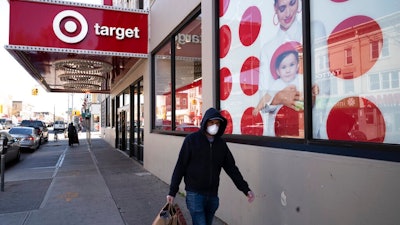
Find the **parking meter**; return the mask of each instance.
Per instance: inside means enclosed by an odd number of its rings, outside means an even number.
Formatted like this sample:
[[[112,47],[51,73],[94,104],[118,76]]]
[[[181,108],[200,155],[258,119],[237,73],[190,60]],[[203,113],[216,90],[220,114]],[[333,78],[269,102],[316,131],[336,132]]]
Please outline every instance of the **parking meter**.
[[[1,137],[0,135],[0,154],[3,155],[7,153],[8,145],[7,146],[8,142],[8,138],[2,135]]]
[[[3,135],[1,135],[0,138],[0,154],[1,158],[0,165],[1,165],[0,170],[0,180],[1,178],[0,187],[1,191],[4,192],[4,185],[5,161],[5,154],[7,153],[8,145],[8,138]]]

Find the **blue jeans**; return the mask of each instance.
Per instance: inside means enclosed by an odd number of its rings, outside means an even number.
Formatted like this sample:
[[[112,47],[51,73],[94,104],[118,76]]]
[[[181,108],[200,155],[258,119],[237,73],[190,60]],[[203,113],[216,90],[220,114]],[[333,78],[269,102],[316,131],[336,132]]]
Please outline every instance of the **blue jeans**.
[[[187,191],[186,196],[186,201],[187,207],[191,215],[193,225],[212,225],[213,218],[216,211],[219,206],[219,198],[216,196],[207,196],[192,192]]]

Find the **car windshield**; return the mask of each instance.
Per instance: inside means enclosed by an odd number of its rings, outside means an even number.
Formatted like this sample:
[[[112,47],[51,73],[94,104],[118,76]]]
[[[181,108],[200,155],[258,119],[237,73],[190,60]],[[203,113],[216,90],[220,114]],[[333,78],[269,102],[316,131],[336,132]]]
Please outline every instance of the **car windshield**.
[[[31,134],[32,132],[32,130],[31,129],[23,128],[13,128],[11,129],[10,129],[9,133],[12,134]]]
[[[42,127],[43,125],[41,121],[33,121],[25,120],[27,121],[23,121],[21,122],[21,126],[37,127]]]

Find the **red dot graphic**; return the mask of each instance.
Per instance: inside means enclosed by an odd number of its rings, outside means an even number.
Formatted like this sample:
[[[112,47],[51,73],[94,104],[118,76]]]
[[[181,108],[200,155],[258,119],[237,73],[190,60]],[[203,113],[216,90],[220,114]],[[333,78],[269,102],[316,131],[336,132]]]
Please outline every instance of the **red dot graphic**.
[[[220,28],[220,58],[224,58],[227,54],[229,51],[231,43],[231,31],[229,27],[230,26],[224,25]]]
[[[365,142],[375,142],[380,143],[384,141],[386,129],[384,118],[381,112],[377,106],[365,98],[355,96],[345,98],[336,103],[329,113],[327,121],[327,130],[328,138],[332,140],[356,141]]]
[[[229,96],[231,92],[232,88],[232,77],[231,73],[229,69],[225,67],[222,67],[220,71],[220,99],[222,100],[226,100]]]
[[[220,0],[219,3],[219,17],[222,17],[226,12],[229,6],[230,0]]]
[[[275,136],[280,137],[304,137],[304,111],[297,111],[291,108],[284,106],[282,106],[277,113],[275,119],[274,127],[275,129]]]
[[[242,116],[241,121],[241,133],[247,135],[262,136],[263,134],[263,123],[262,119],[261,114],[257,114],[257,116],[253,116],[252,113],[252,112],[254,109],[254,107],[250,107],[246,109]]]
[[[257,38],[259,34],[261,26],[261,13],[257,6],[252,6],[247,9],[244,13],[241,19],[239,27],[239,36],[240,40],[244,46],[249,46],[254,43],[254,42]]]
[[[253,56],[250,56],[250,57],[246,59],[242,66],[240,74],[240,86],[244,94],[250,96],[254,94],[258,91],[259,79],[259,68],[260,62],[258,58]]]
[[[227,134],[232,134],[233,130],[233,122],[232,118],[230,114],[227,110],[221,110],[221,112],[220,112],[223,117],[227,119],[227,126],[224,133]]]
[[[356,78],[364,74],[374,66],[380,54],[378,46],[382,46],[383,40],[382,30],[377,22],[368,16],[354,16],[345,20],[335,27],[328,39],[328,45],[330,69],[338,78],[347,79],[351,79]],[[370,48],[374,43],[376,47],[376,51]]]

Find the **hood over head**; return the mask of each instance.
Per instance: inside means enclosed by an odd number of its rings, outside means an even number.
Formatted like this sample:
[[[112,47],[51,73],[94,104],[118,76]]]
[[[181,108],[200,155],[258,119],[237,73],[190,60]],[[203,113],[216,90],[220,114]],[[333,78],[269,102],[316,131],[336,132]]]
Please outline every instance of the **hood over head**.
[[[204,132],[206,132],[207,128],[207,121],[210,120],[218,119],[221,120],[221,121],[218,132],[215,136],[222,136],[225,130],[227,125],[227,121],[221,114],[217,109],[213,108],[209,108],[205,113],[202,119],[201,124],[201,130]]]

